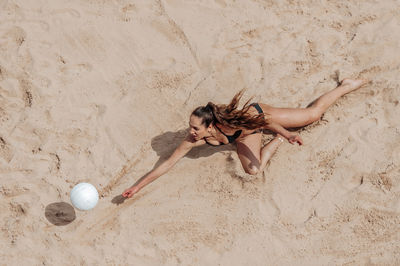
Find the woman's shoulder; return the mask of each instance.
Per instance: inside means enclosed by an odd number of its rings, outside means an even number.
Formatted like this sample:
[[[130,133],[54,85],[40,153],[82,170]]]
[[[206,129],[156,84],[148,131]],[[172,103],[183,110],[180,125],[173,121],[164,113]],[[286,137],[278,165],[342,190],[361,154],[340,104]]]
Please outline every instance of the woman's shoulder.
[[[184,140],[184,142],[185,146],[190,147],[190,148],[200,146],[205,144],[207,142],[204,139],[196,140],[194,138],[191,134],[188,134]]]

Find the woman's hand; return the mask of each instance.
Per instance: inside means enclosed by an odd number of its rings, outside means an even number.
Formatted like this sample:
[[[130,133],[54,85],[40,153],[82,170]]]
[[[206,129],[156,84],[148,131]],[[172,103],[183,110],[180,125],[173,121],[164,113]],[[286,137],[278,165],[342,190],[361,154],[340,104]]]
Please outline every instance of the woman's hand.
[[[304,144],[303,143],[303,141],[301,137],[296,133],[291,133],[287,139],[288,139],[289,143],[293,144],[298,143],[300,145]]]
[[[122,196],[126,198],[130,198],[131,197],[135,194],[140,190],[137,186],[133,186],[127,189],[123,192]]]
[[[301,138],[297,133],[291,132],[289,131],[279,124],[275,122],[270,122],[265,128],[270,130],[276,133],[285,137],[288,141],[288,142],[292,144],[297,143],[300,145],[304,144]]]

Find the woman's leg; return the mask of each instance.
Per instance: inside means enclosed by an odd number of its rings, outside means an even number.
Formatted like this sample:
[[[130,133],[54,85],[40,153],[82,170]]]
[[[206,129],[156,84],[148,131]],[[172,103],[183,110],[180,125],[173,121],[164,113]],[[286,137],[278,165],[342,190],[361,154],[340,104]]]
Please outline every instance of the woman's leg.
[[[265,113],[269,114],[271,119],[286,128],[302,127],[320,119],[321,116],[327,109],[331,105],[339,98],[345,94],[357,89],[367,82],[363,80],[358,80],[344,79],[340,86],[326,93],[318,98],[307,108],[276,108],[260,103],[261,107]],[[261,149],[261,133],[257,133],[246,136],[241,139],[236,141],[237,145],[237,150],[239,158],[246,173],[255,175],[264,169],[268,161],[275,152],[281,143],[281,142],[277,137]]]
[[[356,80],[350,79],[344,79],[338,87],[324,94],[315,100],[306,108],[276,108],[266,105],[260,104],[264,111],[270,115],[272,121],[276,122],[286,128],[290,128],[301,127],[312,123],[320,119],[321,115],[339,98],[345,94],[350,92],[359,88],[367,82],[361,79]]]
[[[261,141],[262,133],[255,133],[257,134],[252,134],[242,138],[242,139],[236,141],[237,146],[237,150],[239,158],[246,173],[254,175],[258,173],[264,169],[268,161],[275,152],[279,146],[283,142],[276,138],[274,139],[267,144],[261,149]]]

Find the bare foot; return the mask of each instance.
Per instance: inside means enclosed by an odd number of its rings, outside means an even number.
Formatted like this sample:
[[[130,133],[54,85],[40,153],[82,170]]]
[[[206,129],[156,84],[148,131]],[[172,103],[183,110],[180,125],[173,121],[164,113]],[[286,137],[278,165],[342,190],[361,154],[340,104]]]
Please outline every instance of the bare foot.
[[[364,85],[368,83],[368,80],[362,79],[353,79],[345,78],[345,80],[344,78],[340,84],[340,86],[346,87],[347,89],[347,93],[355,90],[358,89]]]

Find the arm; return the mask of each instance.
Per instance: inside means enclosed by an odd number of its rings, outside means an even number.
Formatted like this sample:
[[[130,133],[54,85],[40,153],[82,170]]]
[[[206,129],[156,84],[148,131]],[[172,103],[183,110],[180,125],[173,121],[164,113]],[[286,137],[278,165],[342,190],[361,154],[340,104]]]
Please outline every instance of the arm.
[[[301,138],[297,133],[291,132],[287,130],[282,126],[279,124],[275,122],[270,122],[266,127],[266,129],[270,130],[282,136],[288,140],[291,144],[293,144],[297,142],[300,145],[304,144]]]
[[[281,135],[277,134],[277,136],[262,148],[261,153],[261,157],[260,168],[261,170],[265,168],[268,162],[272,156],[283,142],[284,141]]]
[[[123,196],[126,197],[131,197],[145,186],[147,185],[159,177],[167,172],[184,156],[190,151],[193,147],[202,145],[206,142],[203,140],[199,140],[201,141],[194,142],[189,134],[184,141],[180,144],[169,158],[152,171],[145,176],[140,179],[131,187],[124,191]]]

